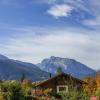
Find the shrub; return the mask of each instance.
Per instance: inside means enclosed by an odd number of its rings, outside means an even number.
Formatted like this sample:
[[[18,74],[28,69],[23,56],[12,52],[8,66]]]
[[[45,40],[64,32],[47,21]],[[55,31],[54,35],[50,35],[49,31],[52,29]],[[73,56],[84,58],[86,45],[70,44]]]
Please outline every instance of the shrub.
[[[100,100],[100,90],[99,88],[96,92],[96,94],[98,98],[98,100]]]
[[[63,100],[89,100],[89,97],[85,94],[83,93],[85,92],[75,91],[70,91],[66,93],[60,93],[60,95],[61,95]]]
[[[24,97],[25,99],[24,93],[21,88],[21,85],[18,83],[13,83],[15,84],[11,84],[8,88],[8,95],[7,96],[8,100],[25,100]]]

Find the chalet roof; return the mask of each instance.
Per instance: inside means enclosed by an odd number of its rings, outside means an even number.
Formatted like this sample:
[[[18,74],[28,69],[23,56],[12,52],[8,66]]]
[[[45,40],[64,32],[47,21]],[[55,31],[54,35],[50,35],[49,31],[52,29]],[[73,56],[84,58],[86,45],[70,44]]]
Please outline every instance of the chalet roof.
[[[74,77],[69,74],[63,73],[59,73],[61,74],[58,74],[50,78],[39,83],[34,86],[36,87],[41,86],[48,82],[49,82],[57,78],[58,77],[65,76],[66,77],[70,77],[71,79],[75,79],[77,81],[81,83],[85,83],[85,82],[79,79]]]

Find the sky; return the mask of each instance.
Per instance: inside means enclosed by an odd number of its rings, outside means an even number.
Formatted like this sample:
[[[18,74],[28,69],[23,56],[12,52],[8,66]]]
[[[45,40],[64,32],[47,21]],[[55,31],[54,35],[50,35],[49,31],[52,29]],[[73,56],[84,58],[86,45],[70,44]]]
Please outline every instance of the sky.
[[[75,59],[85,64],[94,69],[100,69],[100,38],[100,0],[0,0],[0,53],[13,59],[34,63],[38,63],[45,58],[49,58],[50,56],[54,56],[68,58]]]

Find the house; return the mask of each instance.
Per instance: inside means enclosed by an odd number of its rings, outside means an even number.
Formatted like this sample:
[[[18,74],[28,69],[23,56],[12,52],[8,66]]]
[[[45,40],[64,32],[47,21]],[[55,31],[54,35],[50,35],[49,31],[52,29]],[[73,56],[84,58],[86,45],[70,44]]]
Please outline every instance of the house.
[[[52,93],[67,92],[72,89],[77,89],[77,90],[81,89],[83,84],[85,84],[85,82],[72,76],[68,74],[62,73],[58,74],[56,76],[50,77],[50,78],[35,85],[36,91],[40,92],[39,91],[39,90],[42,91],[46,91],[44,90],[48,89],[52,90]]]

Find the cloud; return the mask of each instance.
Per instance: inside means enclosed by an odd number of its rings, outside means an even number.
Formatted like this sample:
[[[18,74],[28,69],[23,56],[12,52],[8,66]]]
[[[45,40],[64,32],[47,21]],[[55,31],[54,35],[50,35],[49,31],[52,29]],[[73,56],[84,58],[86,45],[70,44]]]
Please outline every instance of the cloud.
[[[98,55],[100,52],[100,44],[99,42],[100,38],[100,34],[97,32],[95,32],[95,33],[91,31],[91,32],[86,30],[70,28],[71,29],[64,27],[66,28],[58,28],[60,27],[53,28],[49,28],[32,27],[12,28],[13,31],[9,33],[12,33],[12,36],[7,39],[1,44],[0,45],[0,52],[3,54],[7,55],[7,56],[12,58],[17,59],[24,61],[33,62],[31,63],[36,63],[40,62],[43,58],[47,58],[51,56],[56,56],[72,58],[80,61],[86,64],[95,69],[99,68],[100,62],[99,63],[100,56]],[[40,33],[43,32],[44,34]]]
[[[64,4],[59,4],[61,5],[55,5],[53,6],[47,11],[48,13],[56,18],[61,17],[66,17],[71,13],[72,9],[72,7],[68,5]]]
[[[23,3],[23,0],[0,0],[0,5],[4,4],[2,5],[4,5],[16,7],[23,7],[28,6],[25,4],[30,4],[31,2],[35,3],[44,4],[44,3],[48,5],[48,7],[52,7],[49,9],[47,9],[48,14],[49,14],[55,17],[55,18],[64,17],[68,17],[66,16],[70,15],[71,12],[74,11],[78,12],[79,15],[78,16],[77,14],[78,18],[85,16],[84,18],[80,18],[82,19],[81,22],[83,25],[94,28],[95,29],[99,29],[100,23],[99,25],[100,21],[100,10],[97,9],[100,9],[100,1],[98,0],[32,0],[28,1],[25,3]],[[87,13],[89,14],[90,18],[86,16],[88,15],[86,14],[85,15],[83,11],[85,11],[85,13]],[[71,15],[74,16],[76,15]],[[75,20],[74,18],[73,20]]]
[[[100,16],[97,16],[97,17],[93,19],[85,20],[82,22],[86,25],[90,25],[88,26],[96,27],[100,26]]]
[[[80,20],[79,20],[82,25],[90,27],[90,28],[99,29],[100,23],[100,9],[99,11],[100,7],[100,0],[40,0],[42,1],[38,0],[36,0],[42,4],[45,3],[45,4],[49,4],[51,7],[48,11],[48,13],[56,18],[60,17],[64,17],[68,16],[71,12],[72,10],[78,12],[79,16],[78,18],[82,19]],[[75,16],[75,13],[74,15],[72,14],[70,15]],[[83,17],[84,14],[84,18],[80,18]],[[74,18],[73,20],[75,20]]]
[[[32,27],[28,26],[22,27],[11,27],[13,26],[8,27],[9,25],[3,27],[0,27],[0,29],[2,32],[0,34],[0,52],[3,54],[7,55],[7,56],[12,58],[17,59],[24,61],[28,61],[33,63],[37,63],[41,61],[44,58],[46,58],[50,56],[57,56],[64,57],[73,58],[82,62],[86,64],[95,69],[99,68],[100,64],[100,60],[99,62],[100,56],[100,42],[99,44],[100,38],[100,33],[99,29],[100,25],[100,1],[98,0],[32,0],[37,3],[42,4],[44,3],[48,5],[47,6],[46,8],[49,8],[46,13],[47,13],[51,15],[55,18],[63,17],[67,17],[70,15],[74,16],[72,17],[72,21],[76,19],[74,19],[75,14],[73,15],[70,13],[75,10],[79,12],[77,16],[81,17],[81,13],[84,11],[90,15],[88,16],[87,16],[81,20],[78,20],[81,22],[78,22],[86,26],[95,28],[97,30],[87,30],[81,29],[78,27],[79,29],[75,29],[72,27],[64,27],[66,26],[61,27],[57,27],[51,24],[49,24],[53,26],[51,27]],[[5,0],[4,3],[5,4],[13,3],[8,0]],[[20,1],[19,0],[16,2],[20,3]],[[21,6],[22,4],[24,2],[21,2]]]
[[[100,9],[99,11],[100,7],[100,1],[98,0],[88,0],[88,5],[90,10],[89,10],[91,13],[93,17],[93,18],[83,20],[83,24],[87,26],[89,26],[95,29],[99,29],[100,25]]]
[[[42,3],[46,4],[53,5],[59,4],[58,5],[62,4],[71,5],[73,7],[79,9],[77,10],[83,9],[81,10],[89,11],[88,8],[87,6],[86,8],[86,4],[87,2],[82,0],[40,0],[42,1],[38,0],[34,0],[34,3],[44,4]],[[85,2],[86,2],[86,3],[85,3]]]

